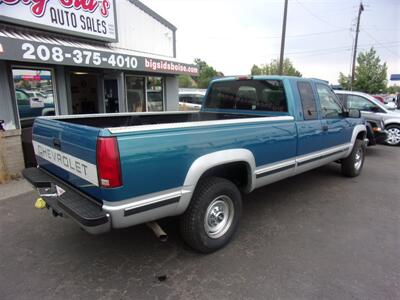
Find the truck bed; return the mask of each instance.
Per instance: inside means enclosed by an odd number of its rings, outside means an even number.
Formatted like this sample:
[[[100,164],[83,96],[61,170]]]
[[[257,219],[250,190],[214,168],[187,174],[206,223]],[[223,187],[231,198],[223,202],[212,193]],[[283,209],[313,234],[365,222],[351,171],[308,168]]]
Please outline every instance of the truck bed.
[[[180,123],[205,121],[224,120],[246,118],[268,117],[265,115],[243,114],[200,112],[176,112],[172,113],[164,112],[159,112],[157,113],[147,113],[143,114],[141,113],[107,114],[66,116],[64,117],[50,117],[53,119],[73,124],[84,125],[97,128],[111,128],[159,124]]]

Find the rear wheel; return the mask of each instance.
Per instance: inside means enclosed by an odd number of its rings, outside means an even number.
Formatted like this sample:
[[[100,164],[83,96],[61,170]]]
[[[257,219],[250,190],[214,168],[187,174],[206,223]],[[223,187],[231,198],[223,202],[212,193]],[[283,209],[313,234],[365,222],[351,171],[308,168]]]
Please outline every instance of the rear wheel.
[[[358,139],[357,139],[352,150],[352,151],[348,157],[342,160],[342,174],[349,177],[354,177],[358,176],[361,172],[364,164],[365,154],[365,145],[363,141]]]
[[[181,233],[184,240],[194,249],[203,253],[211,253],[225,246],[232,238],[238,227],[242,208],[241,195],[237,187],[231,182],[225,179],[216,177],[210,177],[200,181],[197,186],[190,204],[188,208],[181,218]]]
[[[387,145],[396,146],[400,144],[400,125],[390,125],[386,127],[387,133],[388,131],[388,136],[386,140]]]

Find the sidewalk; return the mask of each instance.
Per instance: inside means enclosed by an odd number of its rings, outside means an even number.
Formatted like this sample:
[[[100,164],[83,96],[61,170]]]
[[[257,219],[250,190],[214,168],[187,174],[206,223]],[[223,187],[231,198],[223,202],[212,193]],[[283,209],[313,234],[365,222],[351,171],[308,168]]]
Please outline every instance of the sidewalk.
[[[22,179],[17,179],[19,180],[14,180],[6,184],[0,184],[0,201],[9,198],[21,195],[28,192],[33,191],[32,187],[26,180]]]

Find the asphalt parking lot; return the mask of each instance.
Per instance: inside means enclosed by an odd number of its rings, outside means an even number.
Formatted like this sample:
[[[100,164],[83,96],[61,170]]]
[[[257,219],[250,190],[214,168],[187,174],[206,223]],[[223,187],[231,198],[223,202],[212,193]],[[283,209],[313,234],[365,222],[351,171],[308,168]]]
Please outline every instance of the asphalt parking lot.
[[[34,192],[0,201],[0,299],[289,299],[400,299],[400,147],[377,146],[369,149],[362,176],[352,179],[341,177],[339,164],[332,164],[258,190],[244,197],[244,210],[241,227],[235,240],[227,247],[216,253],[205,256],[193,252],[185,246],[179,236],[176,219],[166,220],[161,223],[169,234],[168,242],[160,243],[144,225],[99,236],[91,236],[81,231],[69,220],[53,218],[49,212],[33,209]]]

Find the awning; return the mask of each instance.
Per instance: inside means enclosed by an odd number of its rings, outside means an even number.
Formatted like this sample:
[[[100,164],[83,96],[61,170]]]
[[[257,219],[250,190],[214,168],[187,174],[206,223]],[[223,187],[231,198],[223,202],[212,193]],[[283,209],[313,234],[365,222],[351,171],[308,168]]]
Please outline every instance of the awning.
[[[0,60],[5,60],[62,65],[101,68],[119,70],[141,71],[154,73],[198,75],[198,70],[195,65],[179,62],[172,58],[152,55],[120,48],[114,47],[108,44],[99,44],[92,42],[70,38],[53,33],[37,32],[0,25]]]

